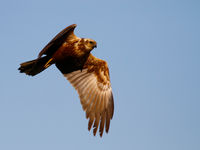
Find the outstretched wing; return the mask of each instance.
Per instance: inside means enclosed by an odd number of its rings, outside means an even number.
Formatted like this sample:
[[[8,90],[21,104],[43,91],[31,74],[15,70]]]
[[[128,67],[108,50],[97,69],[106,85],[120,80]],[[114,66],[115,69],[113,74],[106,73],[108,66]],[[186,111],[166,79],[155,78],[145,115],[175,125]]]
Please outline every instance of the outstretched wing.
[[[100,123],[99,133],[100,131],[100,136],[102,137],[104,129],[104,125],[107,133],[108,133],[109,129],[110,121],[112,119],[114,111],[114,104],[112,90],[110,82],[109,73],[108,67],[106,62],[97,58],[96,58],[90,54],[90,55],[82,70],[75,71],[71,73],[65,74],[64,75],[74,87],[77,91],[79,95],[80,99],[83,109],[86,113],[86,118],[89,118],[88,129],[89,131],[91,128],[93,124],[93,133],[95,136]]]
[[[64,29],[53,38],[42,50],[39,54],[38,57],[39,59],[42,55],[46,54],[47,55],[52,55],[63,43],[68,38],[72,38],[76,37],[73,32],[74,32],[75,27],[78,25],[75,24],[73,24],[69,26]]]

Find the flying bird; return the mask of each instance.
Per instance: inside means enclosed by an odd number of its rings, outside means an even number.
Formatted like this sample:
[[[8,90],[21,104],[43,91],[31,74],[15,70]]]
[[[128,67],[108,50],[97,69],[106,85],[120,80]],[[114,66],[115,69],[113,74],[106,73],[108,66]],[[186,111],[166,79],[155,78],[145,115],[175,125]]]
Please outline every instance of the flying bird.
[[[81,38],[77,37],[74,33],[74,29],[76,28],[77,24],[72,24],[64,29],[59,33],[42,49],[37,58],[37,59],[21,63],[19,68],[20,72],[31,76],[35,76],[53,64],[56,66],[78,92],[81,104],[83,109],[86,113],[86,118],[89,119],[88,126],[89,131],[93,126],[93,133],[95,137],[97,131],[99,126],[99,131],[100,137],[102,137],[105,125],[105,132],[108,133],[110,124],[110,120],[112,119],[114,111],[114,103],[112,91],[109,74],[109,70],[106,61],[97,58],[91,54],[92,50],[97,47],[97,42],[91,39],[87,38]]]

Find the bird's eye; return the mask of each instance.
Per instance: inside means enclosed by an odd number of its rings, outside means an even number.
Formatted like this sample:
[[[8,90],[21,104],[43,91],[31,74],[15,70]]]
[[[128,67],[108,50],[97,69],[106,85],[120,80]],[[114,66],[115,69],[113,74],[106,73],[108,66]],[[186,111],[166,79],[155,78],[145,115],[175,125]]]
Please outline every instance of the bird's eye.
[[[93,41],[88,42],[91,44],[93,44]]]

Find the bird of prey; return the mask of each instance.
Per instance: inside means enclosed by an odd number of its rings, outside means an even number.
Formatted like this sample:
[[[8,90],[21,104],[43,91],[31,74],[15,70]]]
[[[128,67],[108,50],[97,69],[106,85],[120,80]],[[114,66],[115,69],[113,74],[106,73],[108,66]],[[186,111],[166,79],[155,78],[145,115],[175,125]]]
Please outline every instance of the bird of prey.
[[[74,33],[74,29],[76,28],[77,24],[72,24],[64,29],[59,33],[42,49],[37,58],[37,59],[21,63],[19,69],[21,73],[26,73],[27,75],[34,76],[41,72],[53,64],[57,65],[56,66],[78,92],[81,104],[83,109],[86,113],[86,118],[89,119],[88,126],[89,131],[93,125],[93,133],[95,137],[97,131],[99,126],[99,131],[100,137],[102,137],[105,125],[105,132],[108,133],[110,124],[110,120],[112,119],[114,111],[114,103],[112,91],[109,74],[109,70],[106,61],[97,58],[90,53],[93,49],[97,47],[97,43],[93,40],[88,38],[81,38],[77,37]]]

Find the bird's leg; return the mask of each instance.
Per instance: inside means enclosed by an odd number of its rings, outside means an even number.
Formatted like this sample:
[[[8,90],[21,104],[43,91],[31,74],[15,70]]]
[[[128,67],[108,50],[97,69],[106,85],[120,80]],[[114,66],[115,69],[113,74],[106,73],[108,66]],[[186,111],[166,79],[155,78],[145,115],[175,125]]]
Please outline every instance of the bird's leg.
[[[49,67],[51,64],[50,62],[54,59],[52,58],[48,60],[48,61],[44,66],[45,69]]]

